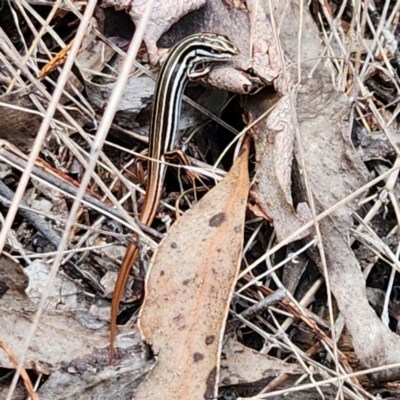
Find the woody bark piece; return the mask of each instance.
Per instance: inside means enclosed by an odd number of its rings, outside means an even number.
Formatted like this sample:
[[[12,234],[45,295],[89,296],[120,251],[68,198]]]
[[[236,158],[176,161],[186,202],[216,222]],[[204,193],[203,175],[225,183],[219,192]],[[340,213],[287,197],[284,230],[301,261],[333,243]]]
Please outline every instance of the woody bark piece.
[[[276,54],[271,46],[273,39],[272,31],[266,21],[265,12],[258,12],[258,1],[248,1],[239,8],[223,0],[193,0],[182,2],[175,0],[171,0],[167,2],[156,1],[150,23],[145,34],[144,40],[150,57],[150,61],[154,64],[165,54],[166,50],[185,37],[191,34],[201,32],[212,32],[227,35],[240,51],[240,55],[228,63],[213,67],[210,73],[201,80],[213,87],[242,94],[247,94],[267,84],[271,84],[279,74]],[[132,3],[126,0],[103,0],[102,7],[112,6],[117,9],[127,9],[132,19],[137,21],[147,3],[147,0]]]
[[[276,61],[277,57],[275,50],[271,45],[273,41],[273,35],[264,12],[253,12],[257,7],[257,1],[246,1],[247,6],[240,9],[231,6],[222,0],[208,0],[203,8],[197,11],[189,14],[183,18],[166,33],[160,42],[168,46],[188,35],[197,32],[213,32],[227,35],[240,50],[240,54],[227,64],[215,66],[205,80],[208,84],[221,89],[243,94],[247,94],[262,86],[272,83],[279,74],[279,65]]]
[[[307,78],[315,64],[315,59],[323,53],[318,30],[307,9],[305,9],[303,17],[301,53],[299,59],[307,61],[301,62],[302,80],[297,90],[296,110],[292,110],[297,117],[306,170],[317,213],[325,210],[360,187],[367,181],[368,172],[350,142],[350,129],[347,121],[350,113],[350,103],[344,95],[337,93],[331,84],[330,72],[320,63],[311,78]],[[352,223],[351,215],[356,206],[356,201],[347,204],[320,222],[320,228],[328,269],[328,278],[333,292],[352,338],[357,355],[365,368],[376,367],[387,364],[400,362],[400,338],[383,325],[369,305],[366,297],[365,284],[360,268],[348,241],[349,229]],[[285,59],[291,62],[298,62],[297,50],[299,23],[299,1],[293,0],[286,9],[284,3],[274,0],[272,4],[275,20],[282,22],[280,29],[280,39]],[[375,379],[399,379],[400,369],[388,369],[373,375]],[[300,163],[299,143],[295,143],[295,154]],[[309,252],[315,261],[319,262],[319,257],[313,252]],[[276,226],[283,222],[276,220]],[[291,73],[296,73],[296,69],[291,69]],[[268,5],[264,10],[269,13]]]
[[[198,9],[204,5],[207,0],[187,0],[183,1],[171,0],[156,0],[154,4],[152,12],[143,39],[146,45],[151,64],[156,64],[162,54],[157,47],[157,42],[162,35],[166,31],[183,16],[190,12]],[[133,1],[123,0],[102,0],[102,7],[108,7],[112,6],[117,10],[125,9],[135,24],[138,24],[147,6],[148,0]]]
[[[319,214],[361,186],[366,180],[367,172],[358,155],[349,140],[349,125],[338,117],[345,119],[350,112],[349,105],[344,108],[338,106],[338,99],[345,97],[336,93],[328,82],[313,80],[307,80],[298,93],[298,104],[302,104],[297,110],[306,167],[311,188],[316,204],[316,209]],[[363,274],[349,242],[349,230],[352,224],[351,214],[356,208],[355,202],[344,206],[320,222],[320,227],[328,268],[330,286],[345,320],[347,328],[353,340],[353,345],[363,367],[370,368],[400,362],[400,338],[388,328],[384,326],[368,302]],[[374,373],[374,378],[378,380],[398,379],[400,375],[400,368]],[[319,256],[314,252],[310,252],[311,257],[321,266]]]
[[[293,125],[291,121],[291,116],[286,113],[281,113],[276,120],[280,117],[280,123],[276,121],[275,128],[270,119],[270,114],[260,121],[252,130],[255,145],[257,162],[256,167],[256,186],[253,192],[261,209],[265,215],[272,220],[277,234],[278,240],[282,240],[298,229],[305,223],[309,221],[310,217],[308,210],[304,211],[306,207],[298,207],[298,214],[292,205],[291,192],[291,181],[290,172],[286,172],[286,176],[279,175],[279,170],[291,170],[293,154],[293,138],[291,134],[287,135]],[[248,114],[250,124],[268,110],[279,105],[281,98],[278,94],[272,94],[267,89],[258,94],[244,99],[243,105]],[[286,155],[280,158],[281,168],[276,166],[277,154]],[[302,235],[296,239],[306,236],[309,231]],[[286,180],[286,185],[281,184]],[[281,135],[281,141],[277,140]]]

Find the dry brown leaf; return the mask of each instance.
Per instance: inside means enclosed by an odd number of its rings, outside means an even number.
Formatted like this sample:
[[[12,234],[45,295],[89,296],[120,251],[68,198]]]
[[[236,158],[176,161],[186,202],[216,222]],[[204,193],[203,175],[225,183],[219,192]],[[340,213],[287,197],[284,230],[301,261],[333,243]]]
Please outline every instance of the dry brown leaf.
[[[91,352],[66,361],[50,376],[39,390],[40,400],[61,400],[69,399],[80,400],[97,399],[101,400],[110,399],[129,399],[133,390],[140,382],[145,374],[151,369],[152,363],[146,356],[147,348],[140,338],[139,332],[132,328],[129,333],[118,336],[119,347],[118,356],[120,358],[118,363],[108,364],[108,347],[93,348]]]
[[[39,79],[42,79],[47,76],[52,72],[65,63],[67,56],[68,51],[70,50],[74,42],[73,38],[69,43],[54,56],[40,71],[39,74]]]
[[[227,176],[189,211],[177,221],[159,247],[147,280],[145,301],[142,307],[139,325],[142,334],[157,355],[158,361],[145,382],[138,387],[133,399],[196,399],[213,398],[216,394],[219,371],[221,342],[230,301],[238,271],[243,240],[244,221],[249,185],[247,162],[249,144],[247,140],[242,153]]]
[[[29,89],[21,89],[15,91],[12,93],[7,93],[0,96],[0,138],[8,141],[19,149],[20,151],[28,153],[39,129],[43,117],[30,111],[35,110],[35,106],[32,102],[29,96]]]
[[[102,33],[104,30],[101,21],[103,14],[99,9],[98,14],[99,12],[98,18],[91,18],[91,23],[93,27],[85,36],[82,41],[82,48],[76,58],[76,65],[84,78],[85,82],[91,81],[94,76],[97,76],[96,72],[102,71],[109,61],[114,56],[115,52],[109,45],[105,44],[103,40],[100,39],[94,28],[99,29]]]
[[[69,290],[73,283],[67,284],[65,277],[58,275],[47,305],[54,308],[44,310],[34,339],[29,347],[24,365],[25,368],[33,368],[39,372],[49,374],[59,367],[60,363],[69,361],[74,358],[83,357],[95,349],[107,346],[108,342],[108,326],[106,321],[85,309],[85,303],[75,301],[75,307],[59,311],[61,303],[69,303],[68,298],[76,295]],[[0,260],[0,318],[2,322],[0,334],[0,338],[12,351],[16,359],[20,359],[25,345],[26,335],[30,329],[37,307],[32,298],[41,291],[49,273],[37,265],[34,271],[31,264],[28,272],[10,258],[2,256]],[[15,364],[8,354],[0,350],[0,368],[14,369]],[[38,277],[32,278],[36,274],[41,274],[43,278],[41,285]],[[29,284],[30,290],[26,293]],[[104,355],[108,352],[103,349]],[[64,280],[62,285],[60,279]]]
[[[295,364],[291,364],[281,360],[259,352],[253,349],[247,347],[233,339],[229,339],[224,345],[223,349],[224,357],[221,367],[220,386],[225,386],[255,382],[264,379],[277,376],[281,374],[303,374],[302,368]]]

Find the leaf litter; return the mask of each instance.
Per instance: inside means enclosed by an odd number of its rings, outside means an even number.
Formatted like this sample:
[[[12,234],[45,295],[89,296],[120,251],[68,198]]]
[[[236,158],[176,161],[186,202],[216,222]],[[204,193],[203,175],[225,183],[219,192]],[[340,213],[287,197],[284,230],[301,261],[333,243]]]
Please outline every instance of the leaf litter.
[[[145,340],[150,344],[157,359],[156,365],[147,378],[134,394],[134,399],[161,399],[166,397],[172,399],[190,398],[194,399],[211,398],[216,395],[221,347],[226,318],[240,263],[244,229],[244,223],[249,185],[248,168],[249,140],[246,140],[240,155],[226,177],[187,212],[178,219],[158,248],[146,280],[145,297],[139,316],[139,328]]]
[[[202,83],[243,95],[269,88],[238,100],[224,93],[193,86],[188,88],[179,137],[183,137],[184,150],[202,161],[200,172],[213,177],[213,164],[230,169],[217,158],[224,150],[216,140],[217,123],[235,133],[244,126],[232,117],[245,111],[244,119],[255,143],[254,183],[251,189],[242,255],[242,269],[234,292],[229,291],[218,318],[199,318],[217,326],[213,354],[194,350],[186,365],[199,368],[198,381],[201,388],[192,397],[216,392],[216,375],[209,372],[220,370],[220,398],[337,398],[399,397],[395,382],[399,375],[398,330],[398,168],[398,57],[396,43],[399,9],[393,2],[356,2],[351,7],[342,2],[311,2],[310,9],[300,2],[230,2],[211,0],[187,3],[184,8],[156,0],[155,13],[134,65],[121,104],[84,201],[77,215],[68,216],[68,207],[87,165],[92,137],[101,119],[131,36],[119,36],[124,30],[131,33],[140,16],[147,2],[140,2],[126,14],[117,3],[108,2],[109,10],[98,6],[83,39],[77,59],[41,149],[41,157],[34,170],[35,181],[31,181],[5,248],[27,268],[8,267],[0,286],[3,328],[1,366],[11,373],[21,358],[38,385],[40,398],[114,398],[117,394],[130,399],[132,391],[140,392],[165,364],[164,343],[158,341],[159,330],[142,326],[142,335],[152,344],[155,358],[149,358],[135,326],[142,297],[143,282],[149,289],[154,281],[144,281],[154,243],[168,230],[159,251],[175,229],[173,205],[178,201],[180,210],[197,201],[183,173],[167,178],[166,193],[155,226],[141,231],[141,261],[134,269],[121,311],[117,361],[107,366],[107,326],[110,296],[122,249],[136,226],[132,217],[140,206],[147,129],[154,74],[145,64],[162,62],[166,49],[190,32],[213,31],[228,35],[242,52],[232,64],[214,68]],[[63,68],[84,10],[81,4],[34,2],[8,2],[1,11],[0,120],[3,141],[1,150],[2,212],[8,209],[27,161],[10,143],[28,154],[47,108],[59,70]],[[76,222],[47,306],[27,355],[19,354],[28,331],[57,246],[68,217]],[[286,289],[287,298],[265,308],[261,305],[276,290]],[[163,317],[179,316],[176,300],[161,313]],[[6,395],[11,380],[7,376],[0,388],[0,396]],[[223,336],[228,306],[230,329]],[[204,106],[211,111],[212,124],[207,121]],[[168,24],[153,24],[161,14]],[[181,349],[184,342],[170,342],[174,349]],[[169,328],[160,333],[178,338]],[[143,317],[151,298],[144,298]],[[187,231],[187,237],[197,230],[194,224]],[[133,189],[140,204],[130,200]],[[34,78],[44,71],[42,83]]]

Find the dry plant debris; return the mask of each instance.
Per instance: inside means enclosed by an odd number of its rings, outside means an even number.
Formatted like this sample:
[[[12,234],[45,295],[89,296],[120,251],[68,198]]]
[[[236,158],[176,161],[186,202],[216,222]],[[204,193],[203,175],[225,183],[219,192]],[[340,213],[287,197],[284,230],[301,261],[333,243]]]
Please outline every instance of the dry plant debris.
[[[0,247],[5,253],[0,260],[0,398],[83,399],[138,398],[304,399],[345,399],[400,398],[400,365],[399,160],[399,41],[400,1],[379,0],[343,1],[215,0],[155,1],[142,39],[140,25],[150,1],[69,2],[64,0],[0,1]],[[151,228],[139,225],[136,219],[146,185],[147,132],[157,70],[169,48],[177,41],[194,32],[214,32],[227,35],[241,50],[233,62],[215,66],[207,76],[187,88],[176,144],[194,161],[192,169],[200,177],[193,186],[183,167],[171,162],[157,219]],[[110,301],[119,264],[133,232],[138,236],[141,256],[130,277],[121,308],[115,363],[108,365],[108,330]],[[247,190],[247,156],[242,154],[234,164],[243,134],[252,137],[254,145],[249,160],[251,187]],[[227,216],[213,227],[206,224],[214,214]],[[200,281],[204,291],[191,290]]]
[[[240,156],[226,177],[187,212],[176,221],[166,237],[160,244],[147,277],[146,281],[144,301],[139,316],[138,326],[146,342],[150,344],[157,357],[156,365],[144,383],[140,385],[134,395],[134,399],[162,399],[166,397],[172,399],[199,399],[215,397],[218,382],[221,346],[225,324],[240,262],[240,256],[243,243],[244,223],[249,185],[248,168],[249,140],[246,140]]]
[[[82,357],[98,348],[107,346],[108,325],[105,320],[101,320],[95,311],[95,307],[84,309],[81,305],[81,300],[84,296],[83,290],[67,277],[60,275],[57,279],[47,302],[41,324],[27,356],[25,367],[30,369],[33,364],[39,373],[49,374],[55,371],[62,362],[72,355],[76,357]],[[38,260],[34,261],[29,267],[24,269],[12,259],[2,256],[0,263],[2,293],[0,315],[2,322],[1,338],[13,351],[17,357],[21,357],[21,351],[24,341],[24,332],[28,331],[43,291],[43,285],[49,273],[49,266]],[[0,357],[0,362],[3,368],[12,368],[12,365],[6,354],[2,353]],[[94,336],[92,332],[97,332]]]

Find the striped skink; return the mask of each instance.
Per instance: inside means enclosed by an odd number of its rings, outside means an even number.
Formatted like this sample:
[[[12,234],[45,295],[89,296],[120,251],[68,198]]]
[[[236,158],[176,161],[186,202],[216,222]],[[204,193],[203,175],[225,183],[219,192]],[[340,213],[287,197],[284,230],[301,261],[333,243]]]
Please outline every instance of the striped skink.
[[[209,33],[201,33],[187,37],[173,47],[161,69],[156,84],[149,134],[149,154],[147,187],[144,201],[139,219],[144,225],[151,225],[154,218],[161,198],[165,171],[164,155],[173,149],[180,114],[183,92],[188,81],[207,74],[210,70],[209,62],[228,60],[238,53],[238,49],[226,36]],[[116,320],[120,301],[131,269],[138,255],[138,250],[136,246],[130,244],[123,260],[118,276],[112,301],[111,314],[110,349],[110,361],[114,355],[114,343],[116,332]]]

